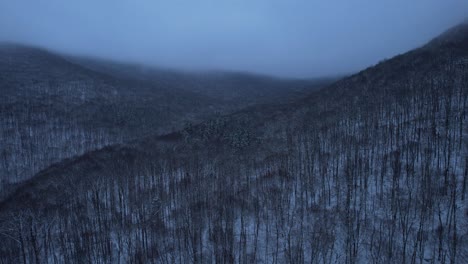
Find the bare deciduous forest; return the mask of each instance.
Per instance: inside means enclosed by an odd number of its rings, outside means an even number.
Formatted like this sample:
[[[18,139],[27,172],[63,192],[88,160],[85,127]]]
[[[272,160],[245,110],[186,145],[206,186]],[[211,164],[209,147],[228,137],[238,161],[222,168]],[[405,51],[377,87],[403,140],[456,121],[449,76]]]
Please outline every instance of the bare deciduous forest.
[[[7,47],[1,51],[1,132],[0,173],[5,191],[0,204],[0,263],[468,263],[468,26],[464,24],[454,28],[422,47],[388,60],[332,83],[328,80],[290,81],[238,74],[209,76],[168,77],[166,90],[161,79],[146,79],[135,74],[118,80],[119,71],[39,51]],[[6,72],[35,56],[46,56],[36,79]],[[199,82],[200,88],[197,92],[173,88],[181,83]],[[238,86],[255,88],[239,89],[224,101],[221,90]],[[269,98],[258,93],[276,85]],[[264,102],[258,103],[244,99],[263,96]],[[31,54],[20,60],[15,52]],[[33,69],[20,69],[31,77]]]

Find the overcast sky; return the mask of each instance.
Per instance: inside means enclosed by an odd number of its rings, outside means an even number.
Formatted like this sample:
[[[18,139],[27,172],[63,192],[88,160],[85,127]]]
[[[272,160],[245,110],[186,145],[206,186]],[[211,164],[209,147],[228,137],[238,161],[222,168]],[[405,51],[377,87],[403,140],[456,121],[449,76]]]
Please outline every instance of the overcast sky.
[[[38,45],[63,52],[90,55],[175,68],[213,70],[228,70],[249,71],[291,77],[310,77],[353,72],[423,44],[438,34],[468,17],[468,0],[166,0],[0,0],[0,41],[10,41]]]

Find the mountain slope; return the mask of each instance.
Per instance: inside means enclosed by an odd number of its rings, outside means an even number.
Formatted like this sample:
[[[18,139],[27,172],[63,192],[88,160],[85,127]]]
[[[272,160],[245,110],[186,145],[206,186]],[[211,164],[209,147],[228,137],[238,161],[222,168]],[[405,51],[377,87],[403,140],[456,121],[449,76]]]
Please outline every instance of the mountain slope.
[[[0,50],[0,85],[2,92],[0,99],[2,138],[2,162],[1,179],[15,181],[27,178],[39,169],[55,161],[112,143],[135,137],[145,133],[167,131],[185,120],[192,120],[197,116],[206,115],[208,110],[203,106],[210,104],[208,99],[191,92],[170,91],[141,82],[122,80],[83,68],[49,52],[33,48],[4,44]]]
[[[70,57],[68,59],[73,62],[93,70],[111,75],[150,82],[158,86],[173,90],[178,90],[194,92],[230,104],[242,104],[243,107],[255,104],[278,103],[288,100],[298,98],[315,89],[321,88],[335,80],[332,78],[328,78],[304,80],[297,80],[281,79],[268,76],[255,75],[249,73],[212,71],[214,72],[184,72],[145,66],[126,64],[93,59],[92,58]]]
[[[42,49],[12,44],[1,44],[0,49],[0,143],[3,147],[0,151],[0,188],[2,196],[8,193],[5,189],[10,185],[29,178],[42,169],[55,162],[115,143],[119,143],[147,135],[163,133],[182,128],[186,122],[195,123],[222,113],[228,113],[253,103],[259,95],[253,90],[261,86],[266,95],[263,103],[281,96],[286,97],[297,92],[297,81],[284,81],[280,89],[270,89],[271,82],[263,82],[264,77],[251,76],[248,80],[236,84],[237,76],[215,77],[207,76],[201,77],[193,76],[187,81],[183,81],[181,77],[186,75],[175,72],[164,72],[152,71],[151,80],[137,77],[136,73],[125,75],[118,71],[108,71],[107,68],[127,69],[129,66],[113,64],[109,62],[92,61],[93,67],[82,66],[79,59],[58,55]],[[221,95],[215,98],[212,94],[200,93],[194,86],[211,86],[214,80],[224,80],[222,89],[227,93],[241,85],[244,92],[235,98],[225,98]],[[312,89],[325,82],[311,80],[303,90]]]
[[[467,46],[455,44],[465,42],[465,34],[454,36],[449,33],[421,48],[396,57],[344,79],[301,100],[289,103],[252,107],[159,137],[147,137],[125,144],[113,146],[62,162],[41,172],[0,205],[0,229],[9,242],[0,248],[0,257],[5,261],[48,260],[52,251],[56,260],[101,262],[192,263],[368,263],[463,263],[468,257],[468,231],[466,192],[468,173],[468,127],[467,123],[468,95]]]

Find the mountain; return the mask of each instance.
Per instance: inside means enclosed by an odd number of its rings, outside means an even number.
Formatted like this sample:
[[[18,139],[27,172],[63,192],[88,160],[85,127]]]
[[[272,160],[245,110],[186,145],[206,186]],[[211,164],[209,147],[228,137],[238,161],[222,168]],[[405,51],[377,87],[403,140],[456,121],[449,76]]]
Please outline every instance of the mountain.
[[[307,81],[285,80],[277,81],[269,77],[241,74],[207,74],[203,76],[187,73],[149,68],[144,75],[138,73],[134,66],[99,60],[85,59],[58,54],[42,49],[14,44],[1,44],[0,49],[0,143],[3,147],[0,151],[0,199],[16,184],[31,177],[40,170],[58,161],[112,144],[120,143],[144,136],[169,132],[182,128],[187,123],[196,123],[221,114],[225,114],[252,104],[255,100],[265,103],[296,96],[326,84],[328,80],[311,80]],[[204,89],[213,92],[200,92]]]
[[[468,45],[462,45],[468,36],[464,24],[438,37],[423,47],[395,57],[313,92],[301,99],[279,103],[255,105],[159,136],[145,136],[129,142],[114,145],[54,164],[23,184],[0,205],[0,232],[6,239],[0,247],[0,259],[5,262],[40,262],[213,263],[464,263],[468,258],[468,228],[466,194],[468,178],[468,127],[467,123],[468,81]]]
[[[446,48],[456,49],[458,51],[463,52],[463,50],[466,50],[466,46],[468,43],[468,19],[466,21],[459,25],[448,30],[436,38],[431,41],[425,48],[435,48],[443,46]]]
[[[193,92],[230,104],[237,104],[241,103],[245,106],[256,104],[273,103],[299,98],[308,92],[315,89],[322,88],[337,78],[295,79],[282,79],[269,76],[256,75],[251,73],[214,71],[185,72],[159,68],[130,64],[125,64],[90,58],[76,57],[68,57],[72,61],[90,69],[111,75],[150,82],[160,87],[165,87],[172,90],[174,89]]]

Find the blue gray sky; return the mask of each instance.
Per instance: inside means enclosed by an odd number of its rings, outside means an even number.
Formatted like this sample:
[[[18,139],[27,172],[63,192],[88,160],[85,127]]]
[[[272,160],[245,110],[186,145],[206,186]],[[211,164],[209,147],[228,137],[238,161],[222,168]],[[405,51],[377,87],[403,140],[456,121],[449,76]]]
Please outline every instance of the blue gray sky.
[[[287,77],[312,77],[350,73],[374,64],[381,60],[420,46],[446,29],[459,23],[468,17],[468,0],[165,0],[0,0],[0,41],[5,41],[36,45],[63,52],[189,70],[225,70],[248,71]]]

